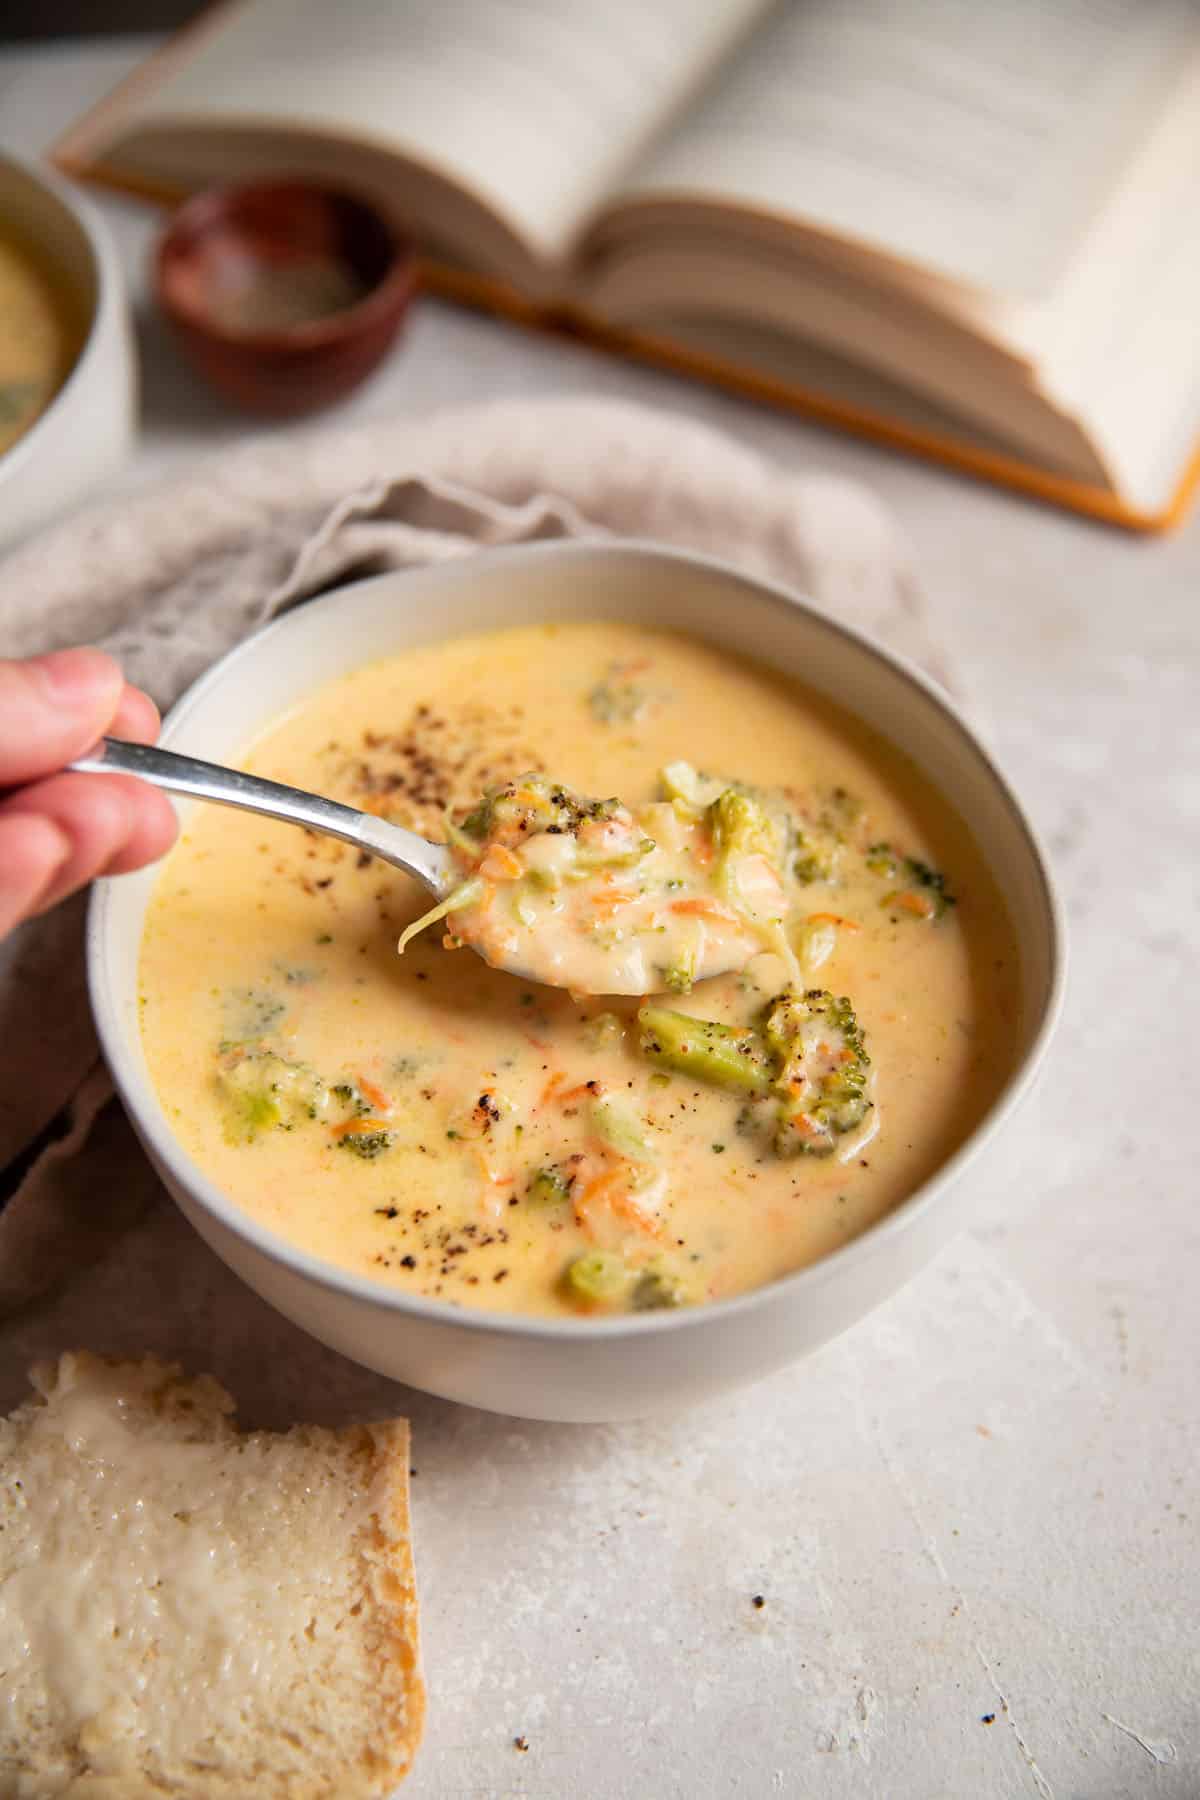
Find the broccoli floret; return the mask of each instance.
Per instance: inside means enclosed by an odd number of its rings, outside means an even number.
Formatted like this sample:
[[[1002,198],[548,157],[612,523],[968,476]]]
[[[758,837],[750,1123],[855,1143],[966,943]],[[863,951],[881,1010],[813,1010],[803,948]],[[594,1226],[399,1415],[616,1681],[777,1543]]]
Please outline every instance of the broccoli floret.
[[[714,797],[719,788],[710,777],[700,774],[688,762],[678,761],[665,766],[659,771],[658,782],[660,799],[670,802],[678,802],[683,806],[698,812]]]
[[[865,855],[865,863],[868,871],[882,878],[893,879],[899,871],[900,859],[889,844],[881,841],[869,845]]]
[[[581,1254],[573,1259],[564,1272],[564,1284],[568,1297],[577,1305],[586,1308],[611,1303],[619,1297],[627,1284],[628,1272],[623,1259],[614,1253],[596,1250]]]
[[[608,819],[622,810],[619,799],[598,799],[582,795],[541,773],[532,772],[487,791],[478,805],[461,820],[448,822],[452,835],[463,835],[477,848],[489,840],[512,845],[528,835],[541,832],[577,834],[584,821]]]
[[[370,1110],[369,1104],[354,1084],[344,1082],[335,1084],[329,1090],[331,1098],[340,1104],[345,1118],[362,1116]]]
[[[782,847],[780,831],[775,821],[759,801],[746,792],[732,787],[722,792],[708,808],[708,819],[713,839],[715,858],[713,872],[715,886],[728,897],[736,898],[736,865],[740,858],[760,854],[774,865],[778,864]]]
[[[707,810],[717,854],[770,853],[776,843],[773,823],[759,802],[744,791],[731,787],[724,790]]]
[[[906,874],[910,883],[917,888],[928,892],[934,900],[936,915],[940,917],[948,908],[957,904],[957,898],[949,891],[945,875],[919,859],[907,857],[904,864]]]
[[[476,859],[481,853],[486,833],[487,819],[485,808],[481,805],[459,822],[449,812],[443,813],[442,828],[447,844],[471,860]]]
[[[606,671],[605,678],[594,686],[587,695],[587,702],[592,715],[603,724],[632,723],[643,717],[655,696],[647,687],[630,679],[630,667],[621,663],[611,663]]]
[[[856,802],[840,789],[841,802],[832,799],[817,821],[800,825],[796,817],[795,796],[781,790],[767,789],[698,772],[689,764],[677,761],[659,770],[659,795],[693,819],[704,813],[710,823],[718,859],[716,873],[718,885],[724,885],[722,862],[732,857],[762,852],[777,871],[790,873],[799,885],[836,879],[842,842],[842,828]]]
[[[792,875],[803,888],[814,882],[838,882],[848,835],[864,821],[865,804],[846,788],[835,787],[822,797],[817,815],[806,809],[798,819],[793,819],[792,852]]]
[[[660,970],[663,987],[672,992],[680,994],[688,994],[694,985],[696,972],[696,949],[695,944],[681,947],[673,964],[664,967]]]
[[[565,1176],[559,1168],[545,1167],[537,1170],[530,1179],[525,1190],[525,1197],[531,1204],[541,1207],[565,1204],[570,1198],[572,1178]]]
[[[838,1137],[860,1125],[872,1105],[867,1092],[870,1059],[849,999],[836,999],[825,990],[812,989],[802,994],[790,991],[780,994],[764,1009],[760,1029],[734,1027],[651,1006],[640,1008],[641,1051],[649,1060],[715,1086],[749,1096],[748,1106],[739,1117],[738,1130],[758,1131],[768,1117],[772,1123],[774,1147],[779,1154],[830,1154]]]
[[[815,817],[810,814],[795,825],[791,869],[794,879],[800,884],[831,883],[839,879],[843,853],[847,843],[847,835],[862,823],[865,810],[861,800],[843,787],[835,787],[825,794]]]
[[[636,1311],[675,1308],[687,1304],[687,1297],[678,1278],[662,1268],[647,1268],[638,1277],[634,1285],[631,1297],[632,1308]]]
[[[836,998],[825,989],[809,989],[803,995],[786,991],[766,1007],[763,1025],[765,1039],[776,1060],[778,1074],[773,1088],[778,1097],[775,1136],[775,1149],[782,1155],[806,1154],[827,1155],[835,1149],[835,1138],[860,1126],[870,1108],[867,1071],[871,1062],[849,998]]]
[[[219,1052],[215,1080],[224,1103],[226,1136],[232,1141],[250,1142],[269,1129],[293,1130],[298,1124],[322,1117],[329,1105],[329,1090],[312,1069],[254,1044],[223,1044]]]
[[[949,890],[945,875],[920,859],[898,854],[886,841],[869,845],[866,855],[866,866],[870,872],[888,881],[900,880],[901,885],[882,897],[880,903],[884,908],[896,908],[918,918],[935,919],[943,917],[949,908],[957,904],[957,898]]]
[[[771,1067],[759,1033],[748,1027],[735,1027],[663,1008],[643,1006],[637,1014],[642,1030],[639,1044],[643,1055],[660,1066],[736,1092],[765,1093],[771,1089]]]
[[[337,1140],[339,1148],[346,1150],[364,1160],[372,1160],[391,1148],[394,1141],[394,1135],[390,1130],[380,1129],[347,1132]]]
[[[619,1015],[610,1011],[604,1011],[583,1021],[583,1035],[588,1047],[596,1050],[619,1047],[623,1039],[625,1025]]]
[[[797,830],[791,868],[792,875],[798,884],[829,883],[835,880],[838,870],[840,847],[836,841],[823,838],[811,831]]]

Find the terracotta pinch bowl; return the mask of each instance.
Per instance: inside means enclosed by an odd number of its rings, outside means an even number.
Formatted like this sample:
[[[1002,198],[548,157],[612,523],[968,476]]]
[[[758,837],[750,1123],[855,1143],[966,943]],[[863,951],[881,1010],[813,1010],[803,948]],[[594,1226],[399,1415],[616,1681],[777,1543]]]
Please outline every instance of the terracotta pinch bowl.
[[[241,408],[272,417],[298,416],[332,404],[352,391],[378,365],[397,337],[414,291],[416,263],[412,247],[383,206],[339,186],[299,179],[276,179],[210,189],[189,199],[174,213],[157,245],[153,273],[158,299],[195,367],[221,394]]]

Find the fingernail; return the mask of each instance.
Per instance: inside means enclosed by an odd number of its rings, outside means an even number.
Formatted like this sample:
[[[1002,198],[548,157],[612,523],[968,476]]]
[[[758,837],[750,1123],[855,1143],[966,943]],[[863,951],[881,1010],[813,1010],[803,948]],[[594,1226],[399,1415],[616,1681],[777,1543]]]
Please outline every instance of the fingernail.
[[[32,659],[29,666],[37,672],[51,702],[63,706],[94,706],[98,698],[108,692],[119,693],[122,681],[119,666],[105,653],[90,646],[57,651]]]

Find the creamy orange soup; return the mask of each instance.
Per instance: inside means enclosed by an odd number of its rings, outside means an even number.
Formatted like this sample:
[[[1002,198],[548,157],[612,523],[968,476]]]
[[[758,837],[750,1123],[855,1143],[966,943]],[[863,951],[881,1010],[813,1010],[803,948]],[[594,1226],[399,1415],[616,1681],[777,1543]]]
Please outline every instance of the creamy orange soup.
[[[449,642],[366,667],[320,690],[253,745],[246,768],[335,796],[437,837],[467,818],[483,792],[539,771],[588,795],[617,795],[668,831],[671,815],[721,848],[715,797],[730,793],[771,845],[787,884],[783,942],[763,947],[739,973],[694,982],[674,966],[650,999],[579,997],[490,969],[454,934],[452,916],[397,950],[397,938],[430,904],[408,878],[336,842],[221,808],[198,809],[161,875],[148,916],[140,969],[144,1039],[152,1076],[184,1149],[251,1216],[328,1262],[426,1297],[494,1310],[573,1316],[699,1302],[740,1292],[811,1263],[878,1221],[946,1159],[994,1100],[1013,1062],[1018,1002],[1016,950],[1001,900],[963,823],[899,754],[801,687],[697,641],[621,624],[600,622],[524,628]],[[596,931],[621,930],[610,911]]]

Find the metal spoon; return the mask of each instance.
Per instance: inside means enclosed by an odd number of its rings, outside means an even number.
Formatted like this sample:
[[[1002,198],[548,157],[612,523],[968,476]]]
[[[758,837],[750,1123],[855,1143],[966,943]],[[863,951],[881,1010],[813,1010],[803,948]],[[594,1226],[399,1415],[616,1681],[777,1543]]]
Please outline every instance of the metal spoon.
[[[441,900],[460,877],[449,850],[401,827],[327,798],[224,766],[157,748],[106,737],[87,755],[68,765],[76,773],[130,773],[171,792],[263,814],[338,838],[406,872]]]
[[[129,773],[174,793],[252,811],[337,838],[409,874],[441,902],[464,878],[449,849],[432,843],[404,828],[325,797],[223,766],[158,748],[105,737],[89,753],[68,765],[76,773]],[[642,965],[634,969],[617,949],[604,967],[584,980],[565,969],[558,955],[554,932],[527,934],[528,958],[513,953],[509,947],[494,957],[482,945],[463,938],[490,965],[526,980],[601,994],[644,994],[656,985]],[[750,935],[743,942],[703,971],[708,976],[744,966],[759,946]]]

